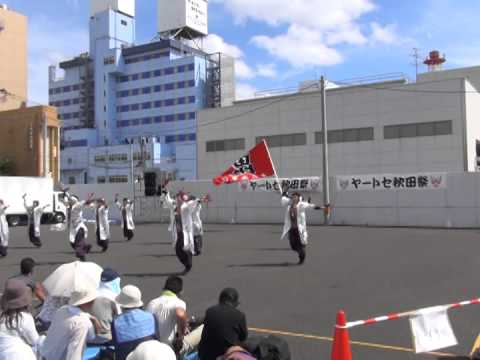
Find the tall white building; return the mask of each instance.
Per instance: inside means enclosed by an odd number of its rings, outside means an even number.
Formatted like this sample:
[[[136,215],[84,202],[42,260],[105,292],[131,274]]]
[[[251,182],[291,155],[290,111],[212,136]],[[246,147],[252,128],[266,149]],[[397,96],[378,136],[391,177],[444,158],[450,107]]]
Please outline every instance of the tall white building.
[[[480,67],[422,74],[416,84],[402,80],[327,89],[327,105],[330,175],[390,174],[428,172],[457,172],[476,171],[480,137]],[[317,176],[322,174],[321,98],[319,90],[237,102],[232,106],[219,109],[206,109],[199,112],[197,137],[198,173],[200,179],[209,179],[217,175],[262,139],[266,137],[279,176]]]

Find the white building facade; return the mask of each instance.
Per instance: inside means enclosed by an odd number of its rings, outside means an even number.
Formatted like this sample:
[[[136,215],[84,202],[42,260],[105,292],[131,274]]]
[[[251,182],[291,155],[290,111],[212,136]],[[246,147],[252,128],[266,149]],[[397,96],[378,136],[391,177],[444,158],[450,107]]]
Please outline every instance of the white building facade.
[[[480,138],[480,97],[476,78],[480,79],[480,68],[471,68],[459,73],[443,72],[421,76],[419,82],[410,84],[405,81],[395,81],[337,88],[327,90],[327,110],[330,175],[391,174],[430,172],[471,172],[477,170],[477,145]],[[318,176],[322,174],[321,98],[318,90],[287,95],[236,102],[233,106],[217,109],[200,110],[198,117],[198,179],[210,179],[218,175],[263,138],[267,140],[278,175],[282,177]]]

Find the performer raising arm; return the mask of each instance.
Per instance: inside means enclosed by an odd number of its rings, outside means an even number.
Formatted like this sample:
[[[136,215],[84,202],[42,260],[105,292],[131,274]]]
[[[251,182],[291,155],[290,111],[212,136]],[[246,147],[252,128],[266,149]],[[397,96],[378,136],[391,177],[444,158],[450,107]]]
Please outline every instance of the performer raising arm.
[[[10,205],[5,205],[3,200],[1,198],[0,200],[0,257],[4,257],[7,256],[9,240],[9,228],[8,223],[6,217],[6,210],[9,206]]]
[[[28,194],[24,194],[23,197],[24,202],[24,206],[27,212],[28,218],[28,231],[29,239],[32,244],[37,247],[41,247],[42,245],[40,237],[40,231],[41,219],[44,212],[50,205],[40,206],[39,201],[35,200],[33,201],[32,206],[28,206],[26,198]]]
[[[306,247],[308,243],[308,236],[306,220],[306,210],[311,209],[320,210],[325,208],[303,201],[301,195],[297,192],[291,194],[293,195],[289,196],[285,188],[281,198],[282,206],[286,207],[284,226],[282,235],[282,239],[288,235],[291,249],[297,253],[299,257],[299,264],[301,265],[305,262],[306,254]]]
[[[65,191],[64,192],[64,202],[67,207],[69,239],[71,246],[74,248],[76,257],[81,261],[85,261],[87,255],[90,251],[92,246],[87,243],[88,233],[88,229],[84,221],[83,214],[83,210],[85,206],[88,206],[92,203],[94,194],[89,194],[87,200],[80,201],[76,196],[72,195]]]
[[[122,204],[118,199],[119,194],[115,194],[115,203],[121,212],[122,216],[122,226],[125,239],[129,241],[134,237],[134,233],[135,225],[133,219],[133,214],[134,204],[128,198],[124,198]]]
[[[192,261],[192,257],[195,252],[193,216],[192,215],[196,206],[200,203],[208,200],[208,197],[202,197],[201,199],[191,200],[189,196],[183,192],[178,193],[175,200],[172,199],[168,191],[164,190],[163,193],[165,206],[170,210],[172,219],[169,230],[172,234],[173,244],[175,247],[177,257],[179,260],[185,267],[183,274],[187,274],[191,270],[193,265]]]
[[[106,252],[108,249],[110,237],[109,211],[109,207],[104,198],[95,201],[96,225],[96,233],[97,245],[102,248],[102,252]]]

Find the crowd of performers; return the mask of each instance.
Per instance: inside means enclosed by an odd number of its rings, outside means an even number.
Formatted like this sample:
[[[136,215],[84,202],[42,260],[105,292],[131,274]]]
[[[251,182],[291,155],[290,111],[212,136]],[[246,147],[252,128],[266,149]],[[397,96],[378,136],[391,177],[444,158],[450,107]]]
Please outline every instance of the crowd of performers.
[[[202,204],[210,201],[210,197],[206,195],[198,198],[182,191],[172,196],[165,186],[161,199],[164,207],[170,210],[170,223],[168,230],[171,234],[173,244],[177,258],[184,267],[184,275],[192,270],[193,263],[193,257],[201,254],[203,247],[203,226],[201,218]],[[67,230],[69,242],[79,260],[85,261],[88,254],[92,250],[92,245],[88,243],[88,228],[82,212],[87,208],[95,208],[95,225],[96,242],[103,253],[108,250],[111,235],[110,228],[109,210],[110,204],[103,198],[96,199],[93,194],[89,194],[86,200],[82,200],[65,190],[63,200],[67,210],[66,223],[61,225],[61,230]],[[300,193],[289,194],[286,189],[282,192],[281,203],[286,209],[282,239],[288,238],[291,249],[298,254],[298,264],[304,264],[306,257],[306,248],[308,241],[306,211],[311,209],[328,211],[328,206],[322,207],[311,203],[310,199],[304,201]],[[41,204],[35,200],[29,206],[27,202],[27,193],[23,197],[25,207],[28,217],[28,238],[35,247],[42,247],[40,228],[42,214],[50,204]],[[121,224],[125,241],[131,241],[134,237],[135,224],[134,219],[134,204],[128,197],[120,201],[117,193],[113,202],[121,213]],[[6,214],[8,206],[0,198],[0,257],[7,257],[9,236],[9,230]]]

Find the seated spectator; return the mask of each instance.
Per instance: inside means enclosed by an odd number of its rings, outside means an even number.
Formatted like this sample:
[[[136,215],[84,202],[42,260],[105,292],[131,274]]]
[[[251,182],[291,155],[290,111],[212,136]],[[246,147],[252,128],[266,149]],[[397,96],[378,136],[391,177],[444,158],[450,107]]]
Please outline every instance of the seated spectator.
[[[41,351],[44,360],[81,360],[85,351],[87,341],[92,341],[95,337],[96,333],[101,332],[101,324],[94,318],[88,314],[97,296],[97,290],[87,286],[73,292],[68,305],[61,308],[56,312]]]
[[[142,343],[128,356],[126,360],[176,360],[176,356],[171,347],[158,341],[151,340]]]
[[[121,289],[120,284],[120,278],[118,274],[115,270],[106,267],[101,274],[101,282],[98,289],[97,296],[90,312],[94,317],[98,319],[104,330],[105,331],[101,333],[90,343],[95,344],[103,344],[112,340],[111,327],[114,318],[120,314],[121,312],[119,307],[115,300],[120,293]]]
[[[46,297],[45,292],[41,283],[36,283],[34,279],[33,274],[35,266],[35,261],[31,258],[25,258],[21,260],[20,267],[20,274],[13,277],[10,279],[16,279],[24,282],[31,290],[33,295],[42,303],[44,303]]]
[[[157,321],[159,333],[159,338],[162,343],[172,346],[177,353],[183,355],[196,349],[199,343],[203,326],[200,327],[191,333],[187,335],[188,331],[188,318],[186,310],[186,303],[182,300],[179,297],[183,290],[183,279],[177,276],[170,276],[166,281],[164,288],[161,296],[151,301],[147,307],[147,311],[155,315]]]
[[[143,305],[141,292],[138,288],[132,285],[128,285],[123,288],[121,292],[117,297],[116,301],[121,308],[122,314],[113,320],[111,331],[112,333],[112,342],[115,348],[115,360],[126,360],[127,356],[140,344],[149,340],[158,340],[158,327],[154,315],[142,309]]]
[[[235,346],[240,346],[247,339],[248,333],[245,315],[237,309],[239,302],[239,296],[237,290],[230,288],[226,288],[221,293],[219,299],[219,304],[208,309],[206,313],[203,332],[199,346],[199,358],[202,360],[215,360],[220,356],[224,355],[229,348]]]
[[[4,293],[1,299],[2,312],[0,316],[0,360],[35,360],[37,351],[44,338],[39,336],[35,327],[34,320],[28,309],[32,302],[32,295],[30,290],[23,281],[12,279],[7,281]]]
[[[52,297],[47,294],[46,300],[43,304],[39,314],[37,315],[36,320],[36,326],[38,331],[42,333],[46,332],[48,330],[55,315],[58,310],[69,303],[69,298],[65,297],[55,297],[57,296]]]

